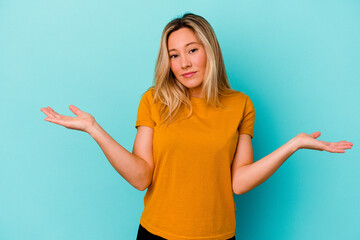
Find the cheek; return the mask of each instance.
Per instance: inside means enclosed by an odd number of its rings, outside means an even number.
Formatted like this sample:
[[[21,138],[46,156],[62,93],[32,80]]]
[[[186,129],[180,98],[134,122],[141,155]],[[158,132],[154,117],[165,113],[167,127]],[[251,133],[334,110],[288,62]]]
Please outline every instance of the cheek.
[[[175,75],[178,75],[179,69],[178,63],[177,65],[176,62],[170,62],[170,67],[172,71]]]
[[[198,67],[202,67],[200,68],[205,69],[206,65],[206,54],[201,54],[200,56],[200,53],[197,59],[197,63]]]

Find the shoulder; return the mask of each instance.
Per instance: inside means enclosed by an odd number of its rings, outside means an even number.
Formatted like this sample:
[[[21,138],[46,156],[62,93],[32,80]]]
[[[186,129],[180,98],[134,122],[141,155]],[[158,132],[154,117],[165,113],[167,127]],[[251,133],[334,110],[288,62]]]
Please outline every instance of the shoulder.
[[[154,97],[155,89],[152,85],[152,87],[150,87],[144,92],[143,93],[141,97],[141,98],[150,102],[152,102],[152,101]]]
[[[251,98],[246,94],[243,92],[236,90],[232,89],[232,91],[228,94],[226,96],[227,99],[229,99],[229,101],[236,103],[242,102],[246,102],[248,98],[249,99]]]

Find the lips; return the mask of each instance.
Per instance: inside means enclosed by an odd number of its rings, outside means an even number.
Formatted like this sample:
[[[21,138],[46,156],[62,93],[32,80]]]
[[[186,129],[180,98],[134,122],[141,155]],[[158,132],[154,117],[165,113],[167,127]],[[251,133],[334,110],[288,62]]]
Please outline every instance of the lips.
[[[191,76],[195,75],[196,72],[190,72],[183,74],[183,77],[188,78],[193,77]]]

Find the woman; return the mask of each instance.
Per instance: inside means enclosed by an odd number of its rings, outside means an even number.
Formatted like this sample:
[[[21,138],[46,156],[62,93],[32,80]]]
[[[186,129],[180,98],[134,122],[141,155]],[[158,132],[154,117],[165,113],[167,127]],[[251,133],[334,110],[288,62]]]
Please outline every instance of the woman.
[[[232,193],[242,194],[251,190],[265,181],[297,150],[303,148],[340,153],[345,153],[344,149],[350,149],[353,144],[347,141],[331,142],[316,140],[320,135],[320,131],[311,134],[301,133],[267,156],[254,163],[251,139],[253,135],[255,113],[253,104],[249,97],[241,92],[230,89],[220,48],[213,29],[205,19],[197,15],[189,13],[168,23],[163,31],[155,70],[154,85],[145,92],[140,100],[136,123],[137,133],[132,153],[129,152],[109,136],[95,120],[93,116],[70,104],[69,108],[77,117],[61,116],[49,107],[40,109],[48,116],[45,120],[73,129],[84,131],[90,134],[99,145],[112,165],[132,186],[142,191],[148,188],[144,200],[145,207],[141,217],[137,239],[235,239],[235,214],[236,208]]]

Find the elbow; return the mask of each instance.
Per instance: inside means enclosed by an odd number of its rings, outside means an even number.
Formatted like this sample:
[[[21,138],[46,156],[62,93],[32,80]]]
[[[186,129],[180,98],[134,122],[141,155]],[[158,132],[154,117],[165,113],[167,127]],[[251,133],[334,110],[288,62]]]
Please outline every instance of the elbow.
[[[241,195],[250,191],[256,187],[257,185],[256,186],[252,185],[251,185],[241,184],[243,185],[233,186],[233,192],[237,195]]]
[[[238,184],[233,184],[232,189],[233,187],[233,193],[237,195],[240,195],[245,193],[249,191],[249,190],[244,187],[246,186],[242,186]]]
[[[240,190],[242,191],[238,191],[234,194],[238,195],[241,195],[246,193],[250,190]]]
[[[233,192],[237,195],[241,195],[249,191],[245,190],[233,190]]]
[[[137,187],[137,190],[142,191],[143,191],[148,188],[146,187]]]
[[[146,183],[136,187],[136,189],[140,190],[138,191],[143,191],[147,189],[150,185],[150,183],[148,182]]]
[[[138,185],[134,186],[137,190],[142,191],[146,190],[150,185],[152,180],[152,174],[148,174],[148,176],[143,176],[141,179],[140,177],[141,181],[140,180]]]
[[[152,167],[148,167],[148,165],[146,165],[146,168],[139,172],[136,178],[136,184],[134,184],[134,187],[140,191],[144,191],[145,190],[151,185],[152,181],[154,168]]]
[[[134,186],[137,190],[142,191],[146,190],[148,187],[147,185],[143,184],[140,185],[140,184],[136,185],[133,185],[133,188]]]
[[[233,189],[233,193],[237,195],[240,195],[244,193],[238,189]]]
[[[232,189],[234,194],[239,195],[241,195],[242,194],[240,190],[239,186],[233,184]]]
[[[146,162],[145,166],[143,163],[142,167],[143,167],[141,171],[139,171],[135,179],[137,180],[133,182],[137,183],[133,185],[137,190],[142,191],[143,191],[148,188],[151,184],[154,172],[154,168],[153,166],[149,166]],[[145,163],[145,162],[146,161],[142,162]]]
[[[236,195],[240,195],[242,194],[237,191],[233,190],[233,193]]]

